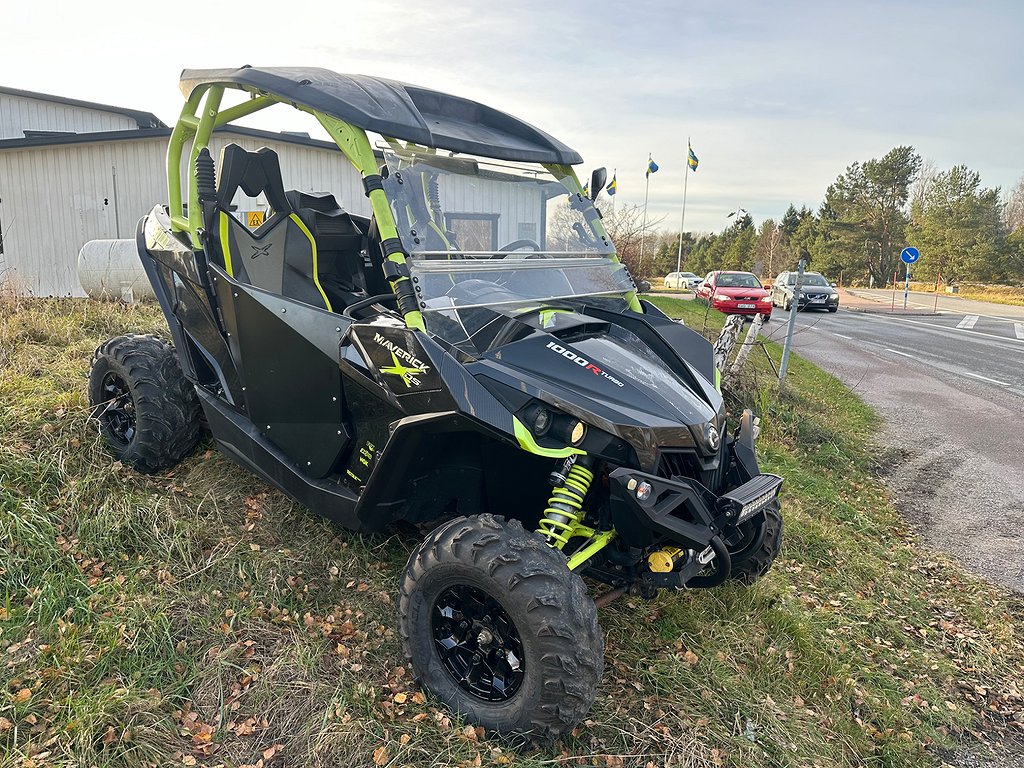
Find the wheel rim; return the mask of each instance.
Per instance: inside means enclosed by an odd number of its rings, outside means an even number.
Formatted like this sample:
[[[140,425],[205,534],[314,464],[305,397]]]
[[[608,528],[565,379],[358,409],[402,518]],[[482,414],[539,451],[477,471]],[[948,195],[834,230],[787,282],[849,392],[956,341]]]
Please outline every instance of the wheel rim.
[[[135,402],[128,384],[118,373],[108,372],[104,377],[101,384],[101,388],[103,399],[101,405],[103,409],[98,413],[97,417],[102,425],[113,439],[124,445],[130,444],[136,433],[136,419]]]
[[[520,634],[511,618],[497,600],[478,588],[461,584],[446,588],[436,599],[432,613],[432,631],[435,647],[444,668],[463,690],[484,701],[501,702],[510,699],[521,687],[525,673],[525,655]]]

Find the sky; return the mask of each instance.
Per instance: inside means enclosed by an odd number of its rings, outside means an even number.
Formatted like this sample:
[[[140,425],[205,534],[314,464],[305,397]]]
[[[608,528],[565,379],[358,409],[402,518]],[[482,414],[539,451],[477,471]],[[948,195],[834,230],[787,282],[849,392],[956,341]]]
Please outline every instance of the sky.
[[[549,132],[582,154],[581,179],[598,165],[618,174],[616,205],[643,204],[648,153],[661,168],[650,178],[649,215],[661,228],[679,231],[687,137],[701,164],[687,180],[686,230],[718,231],[730,223],[727,214],[742,206],[757,220],[781,217],[790,203],[817,209],[829,184],[852,162],[880,157],[896,145],[909,144],[941,171],[962,163],[980,172],[985,186],[1011,189],[1024,172],[1024,48],[1018,39],[1024,26],[1024,3],[985,1],[800,2],[747,0],[716,2],[529,0],[501,4],[471,0],[394,0],[209,3],[3,1],[4,41],[0,48],[0,85],[152,111],[171,125],[183,101],[176,82],[183,68],[297,65],[387,77],[461,95],[507,111]],[[318,130],[311,118],[280,108],[252,117],[251,124],[274,130]]]

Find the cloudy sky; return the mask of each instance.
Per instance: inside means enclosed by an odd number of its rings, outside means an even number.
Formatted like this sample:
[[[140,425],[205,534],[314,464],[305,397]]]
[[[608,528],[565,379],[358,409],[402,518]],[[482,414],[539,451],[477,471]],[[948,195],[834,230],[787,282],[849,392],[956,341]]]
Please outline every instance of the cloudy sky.
[[[959,2],[932,0],[778,2],[562,1],[521,0],[513,3],[398,0],[209,3],[71,2],[39,0],[33,3],[4,4],[4,41],[0,48],[0,84],[148,110],[172,124],[182,103],[176,80],[182,68],[238,66],[242,64],[322,66],[343,72],[376,74],[458,93],[513,113],[559,137],[584,155],[587,170],[601,164],[618,171],[618,204],[643,203],[645,164],[649,151],[662,170],[651,178],[650,207],[664,228],[678,228],[687,135],[700,159],[700,170],[689,178],[686,229],[715,232],[727,224],[726,214],[741,205],[759,219],[780,216],[789,203],[817,207],[827,186],[851,161],[879,157],[895,145],[910,144],[941,170],[962,162],[981,172],[985,185],[1010,188],[1024,172],[1024,142],[1020,139],[1024,101],[1024,5],[1015,0]],[[261,128],[316,130],[284,109],[260,117]]]

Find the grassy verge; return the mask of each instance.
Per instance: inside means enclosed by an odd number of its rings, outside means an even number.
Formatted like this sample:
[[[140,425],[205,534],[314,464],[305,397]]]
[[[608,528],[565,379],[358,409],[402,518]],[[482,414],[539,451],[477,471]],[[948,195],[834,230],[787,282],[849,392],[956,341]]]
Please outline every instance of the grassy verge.
[[[796,358],[783,396],[748,394],[765,419],[760,449],[766,469],[785,475],[786,548],[774,571],[755,587],[662,595],[650,603],[626,597],[600,612],[607,639],[606,672],[598,702],[575,734],[553,749],[519,754],[488,740],[418,693],[401,661],[393,629],[396,578],[414,542],[403,537],[362,537],[328,526],[221,457],[207,445],[173,471],[147,478],[110,461],[87,418],[84,384],[90,355],[103,339],[129,330],[159,332],[164,325],[157,309],[71,300],[0,304],[0,637],[6,686],[0,693],[0,766],[248,765],[253,766],[427,765],[776,766],[927,766],[957,741],[1020,731],[1024,649],[1017,627],[1023,609],[1012,597],[964,573],[951,560],[919,548],[877,482],[878,457],[868,444],[876,417],[832,377]],[[701,328],[705,307],[659,297],[658,304]]]
[[[1024,306],[1024,286],[999,285],[960,283],[956,294],[947,294],[945,291],[946,285],[940,285],[940,296],[954,296],[960,298],[1018,306]],[[911,281],[911,290],[934,293],[935,283],[920,283]]]

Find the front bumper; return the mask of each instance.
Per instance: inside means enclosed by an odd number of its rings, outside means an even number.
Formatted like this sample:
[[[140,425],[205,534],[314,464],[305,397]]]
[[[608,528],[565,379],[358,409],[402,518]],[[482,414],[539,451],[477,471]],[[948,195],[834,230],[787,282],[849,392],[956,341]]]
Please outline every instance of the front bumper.
[[[645,546],[667,539],[680,547],[703,550],[728,526],[738,524],[755,518],[777,498],[784,480],[775,474],[760,474],[722,496],[717,496],[697,481],[680,478],[670,479],[621,467],[609,475],[611,512],[618,534],[631,544]],[[638,498],[636,491],[642,482],[653,488],[645,499]]]
[[[734,301],[730,300],[722,301],[716,301],[712,300],[711,304],[712,308],[727,314],[753,315],[757,314],[770,315],[772,310],[771,300],[769,299],[754,301]]]
[[[823,300],[812,300],[806,297],[801,297],[799,301],[799,309],[816,309],[837,308],[839,304],[839,299],[838,295],[830,296]]]

